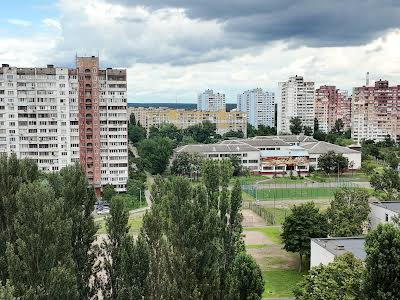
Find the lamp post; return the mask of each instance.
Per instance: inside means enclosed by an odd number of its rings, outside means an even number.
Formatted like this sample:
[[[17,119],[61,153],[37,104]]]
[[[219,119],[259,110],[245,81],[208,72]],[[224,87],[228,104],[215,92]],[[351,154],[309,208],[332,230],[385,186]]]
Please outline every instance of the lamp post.
[[[140,187],[136,189],[140,190],[139,191],[139,196],[140,206],[141,208],[141,188]]]

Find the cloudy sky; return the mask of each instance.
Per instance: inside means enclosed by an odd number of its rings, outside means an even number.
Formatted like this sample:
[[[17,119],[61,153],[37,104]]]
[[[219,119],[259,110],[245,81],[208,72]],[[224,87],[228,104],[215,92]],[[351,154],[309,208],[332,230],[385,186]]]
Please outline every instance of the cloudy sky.
[[[394,84],[400,84],[400,1],[394,0],[153,0],[15,0],[2,2],[2,17],[0,21],[0,62],[22,67],[52,64],[59,66],[73,66],[75,55],[95,55],[99,52],[102,66],[123,67],[128,69],[128,89],[130,102],[195,102],[198,92],[207,88],[226,93],[228,102],[235,102],[237,93],[256,87],[276,91],[278,83],[293,75],[303,75],[305,79],[315,81],[317,85],[331,84],[350,91],[353,86],[364,85],[365,74],[368,70],[372,81],[383,77]]]

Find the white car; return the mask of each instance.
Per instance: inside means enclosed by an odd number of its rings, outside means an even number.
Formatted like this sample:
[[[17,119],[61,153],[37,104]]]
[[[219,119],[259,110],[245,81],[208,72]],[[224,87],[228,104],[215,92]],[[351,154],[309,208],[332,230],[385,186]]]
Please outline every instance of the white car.
[[[105,208],[96,212],[98,213],[96,214],[101,215],[105,215],[109,213],[111,211],[107,208]]]

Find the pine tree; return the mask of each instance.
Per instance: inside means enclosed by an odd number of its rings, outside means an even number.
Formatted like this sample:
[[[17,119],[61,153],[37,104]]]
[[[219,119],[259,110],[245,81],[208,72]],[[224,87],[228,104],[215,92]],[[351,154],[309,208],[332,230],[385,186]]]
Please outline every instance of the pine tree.
[[[15,295],[24,299],[78,299],[78,294],[70,241],[71,237],[71,223],[64,218],[60,200],[55,199],[53,190],[42,183],[35,182],[23,185],[16,196],[17,211],[14,222],[15,233],[17,238],[15,244],[8,243],[6,254],[11,283],[15,289]]]
[[[66,167],[61,171],[63,190],[63,212],[65,217],[70,219],[72,223],[71,245],[73,250],[73,259],[75,264],[78,287],[80,299],[87,299],[94,295],[96,291],[90,287],[90,280],[94,273],[94,267],[96,260],[96,249],[93,244],[97,230],[92,214],[95,205],[96,199],[93,187],[89,187],[86,177],[80,165],[76,164]]]

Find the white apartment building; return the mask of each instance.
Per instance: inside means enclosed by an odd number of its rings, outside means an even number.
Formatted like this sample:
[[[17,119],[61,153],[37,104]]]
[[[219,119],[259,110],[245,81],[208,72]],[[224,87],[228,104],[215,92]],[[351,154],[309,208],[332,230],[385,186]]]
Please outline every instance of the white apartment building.
[[[302,76],[290,77],[288,81],[279,83],[277,102],[277,130],[278,134],[285,133],[290,133],[290,120],[294,117],[300,117],[302,121],[302,126],[309,126],[313,129],[314,121],[314,103],[315,93],[314,82],[305,82]]]
[[[261,125],[272,127],[275,127],[275,94],[271,92],[265,91],[265,92],[260,88],[256,88],[258,89],[249,90],[242,93],[238,95],[237,100],[237,110],[242,112],[246,112],[248,117],[248,122],[256,128],[257,128]]]
[[[221,93],[214,93],[214,91],[209,89],[207,89],[202,93],[198,95],[198,97],[197,110],[202,111],[213,112],[222,111],[226,111],[226,109],[225,94]]]
[[[71,163],[80,162],[84,169],[90,183],[96,187],[96,195],[100,195],[101,187],[108,183],[114,184],[117,191],[126,191],[126,185],[128,177],[127,113],[126,70],[99,70],[99,61],[97,57],[77,57],[77,68],[73,69],[56,67],[49,65],[45,68],[18,68],[3,64],[0,70],[0,153],[15,153],[18,158],[27,158],[36,161],[40,170],[51,172],[60,170]]]

